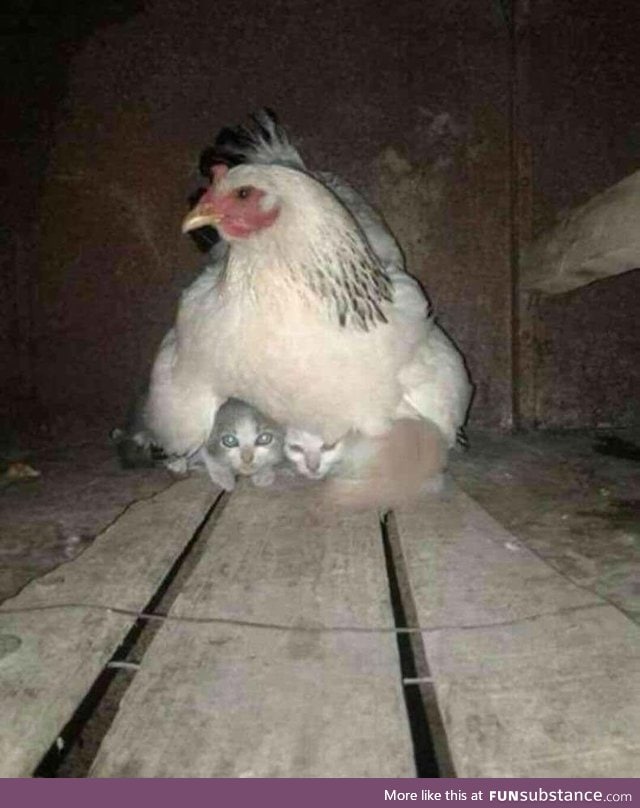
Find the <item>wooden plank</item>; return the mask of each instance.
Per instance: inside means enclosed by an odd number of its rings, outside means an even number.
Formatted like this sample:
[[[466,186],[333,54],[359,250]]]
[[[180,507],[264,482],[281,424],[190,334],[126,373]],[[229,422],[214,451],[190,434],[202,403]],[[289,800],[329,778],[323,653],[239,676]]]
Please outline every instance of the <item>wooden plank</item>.
[[[0,608],[0,777],[29,776],[135,621],[133,617],[109,611],[108,607],[138,612],[147,604],[173,563],[204,517],[217,494],[208,481],[198,478],[180,482],[150,499],[133,505],[77,558],[29,584],[19,595],[5,602]]]
[[[453,486],[444,498],[397,514],[398,530],[420,625],[426,629],[422,637],[456,772],[459,777],[638,777],[640,773],[640,628],[596,595],[574,585],[526,549],[463,492]]]
[[[325,511],[316,490],[275,492],[245,486],[235,493],[213,530],[206,550],[171,610],[172,617],[191,618],[217,617],[242,622],[225,624],[167,622],[154,638],[98,754],[90,776],[105,777],[415,777],[415,768],[403,697],[395,634],[320,630],[335,626],[369,628],[393,626],[379,525],[376,514],[332,514]],[[275,624],[282,628],[255,628],[241,621]]]
[[[560,293],[640,267],[640,230],[637,224],[640,214],[640,172],[636,172],[569,213],[550,231],[542,235],[524,251],[521,266],[520,288],[522,292],[538,291],[550,294]]]

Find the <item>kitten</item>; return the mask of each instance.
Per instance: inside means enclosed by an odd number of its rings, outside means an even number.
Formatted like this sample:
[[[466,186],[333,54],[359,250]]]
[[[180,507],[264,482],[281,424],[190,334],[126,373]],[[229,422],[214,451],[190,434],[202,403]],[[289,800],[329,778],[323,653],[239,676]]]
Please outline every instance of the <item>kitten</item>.
[[[292,463],[299,474],[308,478],[318,480],[337,472],[344,454],[345,444],[344,440],[339,440],[331,444],[324,443],[321,437],[312,433],[297,428],[289,427],[286,431],[284,442],[284,453],[288,460]]]
[[[351,432],[333,443],[325,443],[320,435],[289,426],[285,432],[284,453],[299,474],[310,479],[319,480],[328,477],[359,477],[371,460],[376,450],[377,444],[374,440],[357,432]]]
[[[446,443],[438,427],[427,419],[421,420],[400,419],[394,422],[386,434],[375,438],[351,432],[333,445],[324,444],[321,437],[298,429],[287,428],[284,448],[285,454],[300,474],[311,479],[328,478],[324,490],[330,504],[355,509],[378,507],[386,508],[405,504],[427,493],[438,493],[443,487],[443,472],[446,462]]]
[[[247,403],[238,399],[230,398],[218,411],[212,431],[206,445],[199,450],[190,462],[191,466],[203,463],[213,481],[227,490],[234,490],[236,475],[249,476],[256,486],[269,486],[274,482],[275,476],[274,466],[282,460],[283,430],[272,420]]]

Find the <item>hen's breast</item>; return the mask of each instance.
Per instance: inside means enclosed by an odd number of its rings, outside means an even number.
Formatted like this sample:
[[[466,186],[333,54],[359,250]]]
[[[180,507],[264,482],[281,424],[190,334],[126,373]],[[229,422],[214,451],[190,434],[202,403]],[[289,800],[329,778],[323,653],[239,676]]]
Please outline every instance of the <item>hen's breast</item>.
[[[286,284],[273,284],[260,294],[254,290],[231,294],[217,308],[216,317],[207,324],[209,332],[202,345],[207,344],[212,384],[225,395],[245,399],[282,424],[291,425],[321,434],[328,441],[334,441],[351,428],[374,434],[384,430],[402,395],[397,378],[399,370],[407,361],[420,337],[415,323],[404,323],[392,317],[389,323],[377,325],[367,332],[341,327],[330,318],[319,301],[314,301]]]

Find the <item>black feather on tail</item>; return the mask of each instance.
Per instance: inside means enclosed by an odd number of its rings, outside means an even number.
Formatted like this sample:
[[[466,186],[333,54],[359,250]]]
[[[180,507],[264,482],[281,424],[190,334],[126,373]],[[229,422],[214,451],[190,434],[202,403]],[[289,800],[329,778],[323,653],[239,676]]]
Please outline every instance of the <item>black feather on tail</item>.
[[[460,427],[457,432],[456,437],[456,444],[463,450],[468,450],[469,446],[469,441],[465,431],[464,427]]]

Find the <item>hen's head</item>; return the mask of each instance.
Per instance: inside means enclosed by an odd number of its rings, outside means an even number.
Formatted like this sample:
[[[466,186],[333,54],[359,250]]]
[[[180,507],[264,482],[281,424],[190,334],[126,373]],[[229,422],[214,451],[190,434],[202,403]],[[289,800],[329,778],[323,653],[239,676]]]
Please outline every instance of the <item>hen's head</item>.
[[[214,225],[228,241],[246,238],[271,226],[279,215],[279,207],[273,195],[258,185],[253,177],[237,176],[235,170],[229,178],[229,169],[223,165],[217,165],[213,170],[213,181],[211,187],[202,197],[183,222],[183,233],[207,225]]]
[[[307,210],[307,221],[309,209],[324,208],[333,201],[325,188],[303,172],[279,166],[241,165],[231,169],[223,165],[216,165],[212,172],[212,185],[184,220],[182,230],[187,232],[207,224],[215,226],[226,240],[233,241],[248,239],[264,232],[278,223],[278,231],[303,207]]]

